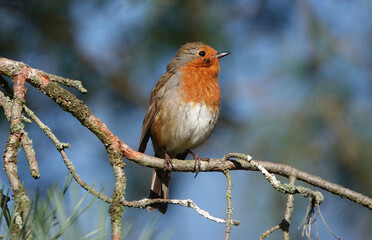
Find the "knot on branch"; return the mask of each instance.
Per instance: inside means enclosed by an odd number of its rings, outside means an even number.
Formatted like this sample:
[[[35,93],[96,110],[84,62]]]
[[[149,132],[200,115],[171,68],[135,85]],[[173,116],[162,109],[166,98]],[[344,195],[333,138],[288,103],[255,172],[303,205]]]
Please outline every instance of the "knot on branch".
[[[58,151],[64,150],[66,148],[70,148],[71,147],[69,143],[56,143],[55,145]]]
[[[22,123],[17,123],[13,124],[10,128],[10,133],[14,134],[18,134],[22,132],[24,128],[24,124]]]
[[[279,225],[280,229],[282,229],[284,231],[289,231],[290,223],[288,220],[284,219],[283,219],[281,223]]]
[[[111,166],[115,166],[117,167],[124,168],[126,165],[122,157],[121,151],[113,146],[112,145],[108,145],[106,148],[106,152],[108,153],[109,161]]]

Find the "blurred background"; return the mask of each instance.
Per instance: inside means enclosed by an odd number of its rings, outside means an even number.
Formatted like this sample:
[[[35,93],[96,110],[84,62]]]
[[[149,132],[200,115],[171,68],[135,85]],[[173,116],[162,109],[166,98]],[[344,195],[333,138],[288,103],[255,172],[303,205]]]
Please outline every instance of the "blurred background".
[[[85,96],[74,89],[69,89],[87,104],[96,115],[118,136],[132,148],[137,149],[143,120],[152,88],[182,44],[192,41],[203,41],[219,51],[232,51],[231,55],[221,60],[221,71],[219,76],[222,98],[220,119],[209,141],[195,151],[202,157],[219,158],[230,152],[241,152],[249,154],[255,159],[284,163],[371,196],[372,168],[372,1],[342,1],[204,0],[172,1],[166,0],[50,1],[0,0],[0,56],[24,62],[33,67],[47,72],[82,81],[88,92]],[[103,145],[75,119],[48,98],[28,85],[27,104],[54,132],[61,142],[69,142],[71,146],[67,153],[82,178],[107,194],[112,195],[114,176]],[[273,190],[261,174],[254,172],[233,171],[232,197],[234,212],[233,218],[240,220],[241,226],[232,228],[231,239],[258,239],[259,235],[281,221],[287,196]],[[123,219],[127,239],[223,239],[225,225],[208,221],[192,210],[177,206],[169,206],[167,214],[149,213],[145,210],[126,208]],[[192,173],[173,173],[169,196],[181,199],[189,198],[216,217],[226,218],[226,179],[222,173],[200,173],[196,179]],[[19,174],[30,196],[34,196],[38,188],[42,197],[54,183],[63,185],[67,170],[54,146],[35,124],[26,124],[26,130],[33,141],[39,164],[41,178],[36,181],[31,178],[23,151],[19,153]],[[352,202],[322,191],[326,200],[321,206],[323,216],[334,233],[343,239],[369,239],[372,234],[372,212]],[[101,226],[100,233],[110,234],[108,206],[98,200],[78,219],[76,240]],[[135,200],[148,196],[152,169],[148,169],[125,160],[127,181],[126,200]],[[305,239],[297,228],[305,215],[308,200],[296,195],[294,213],[290,231],[293,239]],[[1,110],[0,119],[0,149],[4,149],[9,132],[9,125]],[[319,218],[318,231],[321,239],[333,239]],[[67,191],[67,198],[85,194],[83,190]],[[0,171],[1,183],[10,188],[4,172]],[[280,239],[282,233],[278,231],[268,239]],[[152,148],[149,142],[146,153],[152,154]]]

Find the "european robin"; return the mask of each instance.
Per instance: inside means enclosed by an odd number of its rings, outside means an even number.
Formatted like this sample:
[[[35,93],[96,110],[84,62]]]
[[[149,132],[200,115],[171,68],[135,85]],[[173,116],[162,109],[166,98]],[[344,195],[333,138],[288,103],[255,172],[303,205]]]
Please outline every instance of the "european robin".
[[[186,43],[181,47],[176,55],[167,66],[167,71],[158,81],[151,92],[149,107],[143,122],[142,133],[140,141],[139,152],[144,152],[150,136],[151,137],[156,158],[165,158],[165,165],[164,169],[154,169],[153,173],[151,186],[150,199],[159,198],[168,199],[170,174],[172,164],[170,159],[173,158],[184,160],[189,152],[194,157],[195,163],[194,169],[198,174],[200,167],[200,157],[191,151],[205,142],[210,136],[216,124],[220,108],[220,90],[217,77],[220,69],[219,63],[219,59],[229,54],[230,52],[218,52],[209,46],[201,42]],[[157,208],[161,213],[165,213],[167,209],[167,204],[155,204],[148,207],[149,212]]]

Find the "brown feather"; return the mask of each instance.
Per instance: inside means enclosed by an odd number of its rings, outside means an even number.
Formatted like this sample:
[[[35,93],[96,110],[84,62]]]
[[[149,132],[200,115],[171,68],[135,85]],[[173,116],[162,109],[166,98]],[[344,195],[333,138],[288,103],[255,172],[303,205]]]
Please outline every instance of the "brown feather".
[[[159,91],[161,91],[169,80],[173,74],[166,72],[166,73],[162,75],[162,76],[156,84],[153,89],[150,98],[150,102],[149,107],[144,119],[143,123],[142,130],[139,147],[138,151],[144,153],[150,136],[150,129],[154,119],[155,118],[158,111],[157,100],[163,96],[159,96]]]
[[[155,106],[155,104],[151,104],[147,112],[143,122],[142,132],[140,140],[140,143],[138,151],[144,153],[146,149],[147,143],[149,139],[150,135],[150,131],[149,131],[155,116],[157,111],[157,109]]]

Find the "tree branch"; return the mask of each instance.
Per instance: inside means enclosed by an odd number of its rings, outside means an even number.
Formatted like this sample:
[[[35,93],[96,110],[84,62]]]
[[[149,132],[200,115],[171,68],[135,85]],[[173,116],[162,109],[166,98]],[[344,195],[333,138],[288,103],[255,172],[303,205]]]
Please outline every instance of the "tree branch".
[[[293,176],[302,181],[332,193],[348,199],[366,207],[372,211],[372,199],[362,194],[349,189],[337,184],[329,182],[318,176],[313,175],[284,164],[257,160],[253,161],[263,166],[268,172],[286,177]],[[232,153],[225,156],[235,155],[239,155],[242,157],[234,160],[225,160],[226,157],[219,159],[210,159],[210,161],[202,161],[200,169],[201,172],[208,172],[215,171],[222,172],[226,169],[233,170],[242,170],[259,171],[259,169],[251,164],[252,163],[245,160],[246,154],[236,153]],[[130,160],[144,166],[162,169],[164,165],[164,160],[144,154],[136,152],[125,144],[122,147],[123,154]],[[188,172],[193,172],[194,160],[187,161],[172,159],[173,171]]]
[[[285,211],[283,220],[282,221],[279,225],[283,232],[283,240],[288,240],[290,239],[289,234],[289,228],[291,223],[291,219],[293,211],[294,203],[294,194],[288,194],[287,199]],[[295,185],[296,179],[295,177],[291,176],[289,178],[289,184]]]
[[[19,129],[20,133],[20,145],[24,150],[26,156],[27,162],[28,160],[31,175],[36,179],[40,178],[40,175],[36,158],[35,152],[32,145],[32,141],[28,136],[27,132],[23,128]],[[0,105],[4,109],[4,113],[8,121],[11,121],[12,106],[12,102],[9,97],[6,97],[0,90]],[[10,88],[6,85],[8,84],[2,84],[3,87],[6,86],[5,89],[7,93],[13,96],[13,91],[9,89],[6,88]],[[30,122],[32,122],[30,120],[22,115],[21,117],[23,121]],[[1,76],[0,80],[1,78],[5,81]]]
[[[23,71],[19,71],[14,73],[13,79],[14,83],[13,92],[14,94],[11,107],[10,126],[10,133],[4,152],[3,156],[4,160],[4,168],[9,182],[14,194],[14,198],[17,205],[15,215],[14,227],[11,234],[14,236],[17,236],[23,227],[23,224],[29,213],[31,204],[29,199],[24,188],[19,179],[17,168],[17,159],[18,149],[22,136],[23,129],[22,118],[22,107],[24,103],[25,99],[26,90],[25,86],[26,78],[23,73]]]

